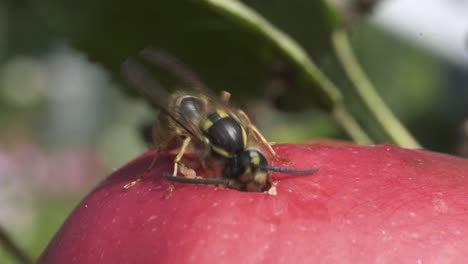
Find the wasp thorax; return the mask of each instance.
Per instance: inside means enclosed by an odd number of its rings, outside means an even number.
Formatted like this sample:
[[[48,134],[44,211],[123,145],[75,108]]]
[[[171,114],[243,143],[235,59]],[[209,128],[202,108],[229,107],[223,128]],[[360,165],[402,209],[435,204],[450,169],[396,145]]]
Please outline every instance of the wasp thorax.
[[[230,116],[222,110],[219,110],[210,114],[202,121],[201,127],[205,136],[208,140],[214,153],[225,158],[232,158],[245,149],[247,140],[246,133],[244,129],[237,120]]]

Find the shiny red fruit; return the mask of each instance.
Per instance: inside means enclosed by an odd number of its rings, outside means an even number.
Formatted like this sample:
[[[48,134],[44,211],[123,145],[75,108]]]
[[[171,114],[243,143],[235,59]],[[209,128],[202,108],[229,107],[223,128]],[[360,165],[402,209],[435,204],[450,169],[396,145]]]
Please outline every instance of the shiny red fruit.
[[[38,263],[289,263],[468,263],[468,160],[427,151],[408,150],[390,145],[367,146],[327,144],[311,145],[278,145],[274,147],[282,157],[289,159],[291,163],[273,162],[274,165],[302,169],[317,167],[321,170],[312,176],[293,176],[272,172],[272,177],[277,189],[277,195],[262,193],[248,193],[208,186],[177,183],[170,199],[163,198],[169,183],[162,176],[162,172],[171,170],[171,156],[164,156],[148,177],[127,192],[122,187],[139,176],[149,164],[153,153],[149,152],[114,173],[83,200],[60,229],[40,258]]]

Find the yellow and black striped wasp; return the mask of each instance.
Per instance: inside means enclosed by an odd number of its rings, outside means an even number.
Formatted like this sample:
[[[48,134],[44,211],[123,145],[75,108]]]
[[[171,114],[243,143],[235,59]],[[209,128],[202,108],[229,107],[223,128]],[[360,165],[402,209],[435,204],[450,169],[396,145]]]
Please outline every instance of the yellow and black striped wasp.
[[[196,75],[180,62],[167,53],[147,48],[140,52],[140,57],[150,63],[157,65],[170,71],[175,75],[185,81],[197,93],[193,94],[179,91],[169,95],[163,87],[137,59],[128,58],[122,67],[122,73],[125,79],[155,106],[161,110],[153,126],[153,139],[157,152],[148,169],[136,180],[123,187],[129,189],[144,178],[149,171],[154,165],[161,152],[180,149],[174,159],[174,166],[172,174],[167,173],[163,174],[168,180],[173,181],[197,184],[222,184],[229,188],[246,191],[263,191],[270,187],[269,172],[274,171],[292,174],[313,174],[319,169],[298,170],[281,167],[271,166],[262,152],[255,146],[262,143],[274,157],[279,158],[279,156],[242,110],[233,108],[228,105],[230,94],[224,91],[218,96],[198,79]],[[222,165],[221,177],[215,178],[188,178],[178,175],[179,169],[179,163],[190,144],[196,150],[201,164],[205,167],[208,160],[215,160]]]

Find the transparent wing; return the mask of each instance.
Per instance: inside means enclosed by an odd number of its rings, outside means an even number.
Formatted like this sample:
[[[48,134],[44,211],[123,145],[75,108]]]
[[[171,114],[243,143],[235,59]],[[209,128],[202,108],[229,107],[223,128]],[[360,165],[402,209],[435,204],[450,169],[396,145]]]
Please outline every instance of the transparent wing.
[[[159,81],[151,77],[148,71],[142,64],[138,62],[134,59],[130,57],[122,64],[121,71],[122,75],[129,84],[134,88],[143,96],[154,106],[163,110],[167,112],[168,103],[169,95],[167,92],[159,82]]]
[[[133,87],[153,105],[166,113],[182,128],[188,133],[194,137],[199,138],[201,133],[199,127],[194,124],[185,118],[185,116],[175,110],[171,111],[168,107],[169,94],[157,80],[153,78],[146,68],[139,62],[132,58],[128,58],[122,65],[121,71],[123,76],[129,84]]]
[[[208,86],[197,77],[197,75],[181,62],[171,55],[170,54],[160,50],[156,50],[150,47],[147,47],[140,52],[140,56],[149,62],[168,70],[191,86],[194,90],[205,96],[218,108],[222,109],[231,116],[237,118],[244,128],[247,128],[253,135],[253,139],[257,142],[266,146],[271,153],[276,157],[278,156],[269,143],[252,123],[247,115],[241,110],[234,109],[228,105],[227,100],[223,100],[221,96],[216,95]]]
[[[149,62],[164,68],[168,70],[191,86],[192,89],[205,96],[213,103],[217,105],[231,115],[236,117],[236,113],[230,108],[228,104],[224,101],[210,89],[208,87],[203,81],[201,81],[193,71],[189,70],[189,68],[173,56],[166,52],[147,47],[140,52],[140,56]]]

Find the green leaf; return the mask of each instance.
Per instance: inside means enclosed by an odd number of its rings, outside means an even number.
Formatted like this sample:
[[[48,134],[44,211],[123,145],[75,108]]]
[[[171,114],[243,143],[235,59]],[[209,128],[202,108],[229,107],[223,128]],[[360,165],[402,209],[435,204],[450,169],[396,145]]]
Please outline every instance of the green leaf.
[[[271,42],[252,30],[230,19],[210,8],[202,1],[179,0],[175,1],[112,1],[108,0],[94,1],[87,0],[81,1],[47,0],[35,3],[37,11],[57,34],[88,55],[90,59],[102,64],[114,73],[118,73],[120,65],[127,56],[137,54],[140,49],[150,45],[170,52],[188,65],[214,90],[230,90],[235,99],[245,102],[248,98],[261,95],[268,81],[274,74],[273,67],[281,61],[285,61],[283,54]],[[330,12],[322,1],[295,0],[286,2],[277,0],[273,1],[245,0],[250,5],[276,25],[298,40],[313,57],[320,58],[327,50],[330,34],[335,23]],[[310,105],[310,98],[315,98],[311,92],[310,83],[304,85],[300,76],[293,67],[294,74],[292,83],[295,89],[288,94],[297,99],[293,105]],[[306,88],[311,95],[309,99],[302,95]]]

